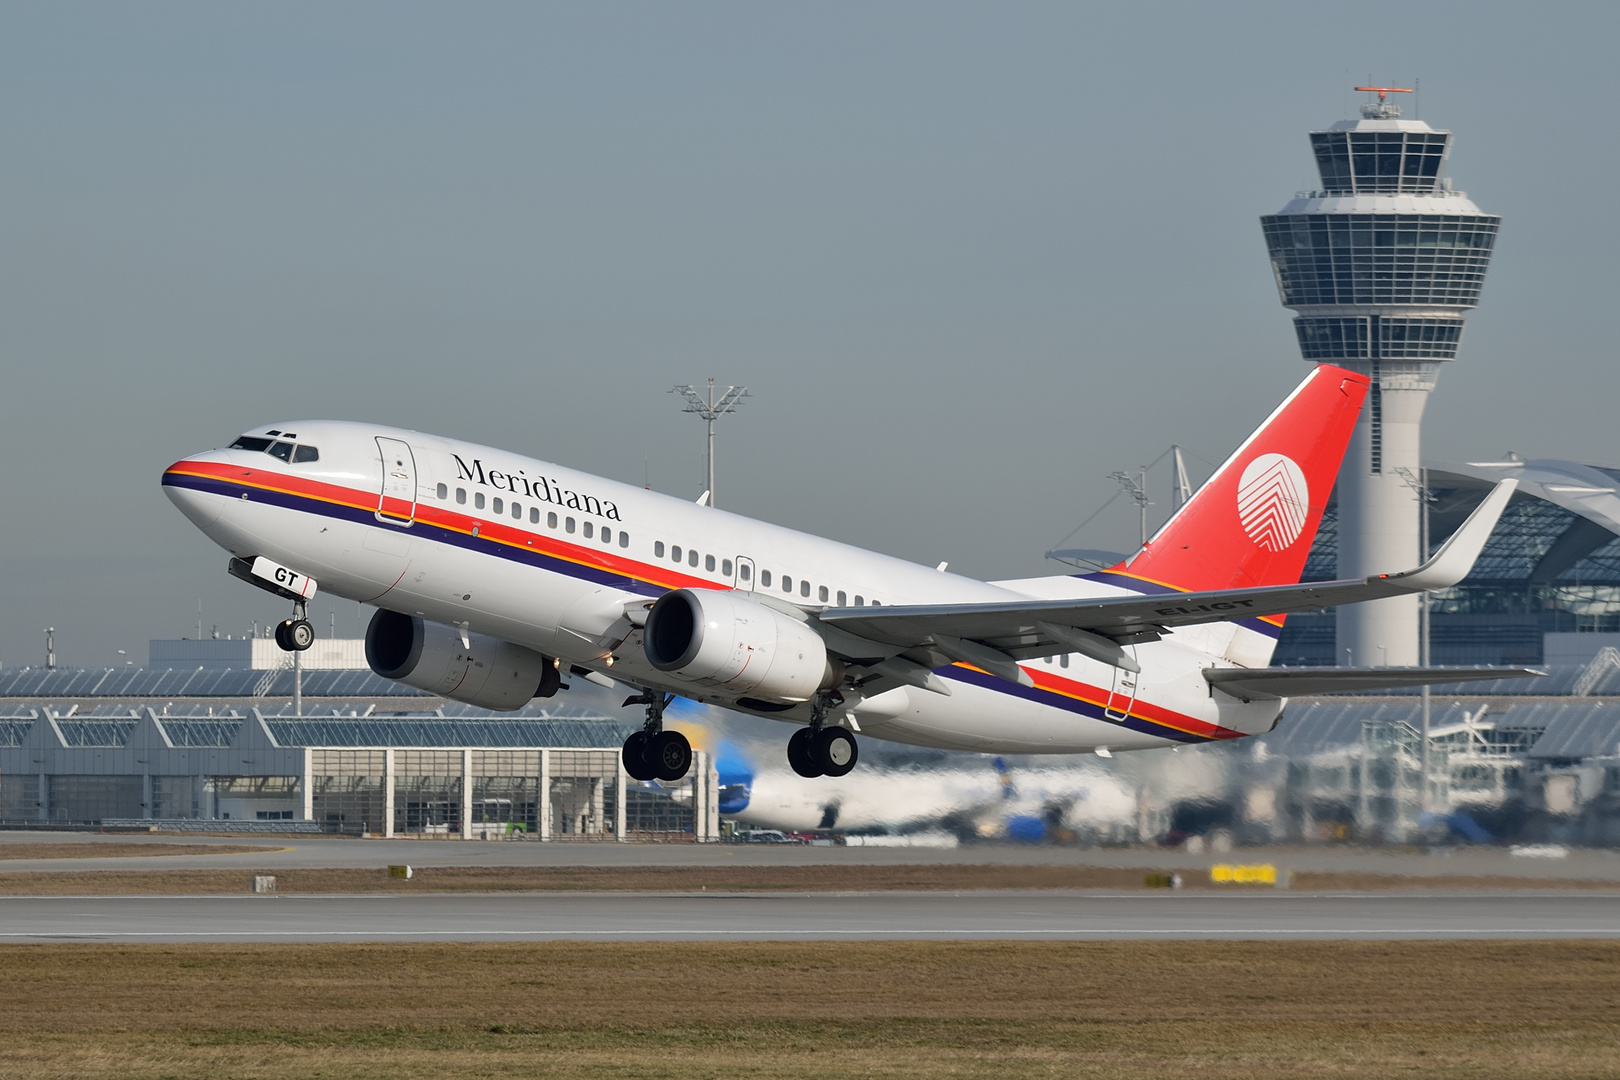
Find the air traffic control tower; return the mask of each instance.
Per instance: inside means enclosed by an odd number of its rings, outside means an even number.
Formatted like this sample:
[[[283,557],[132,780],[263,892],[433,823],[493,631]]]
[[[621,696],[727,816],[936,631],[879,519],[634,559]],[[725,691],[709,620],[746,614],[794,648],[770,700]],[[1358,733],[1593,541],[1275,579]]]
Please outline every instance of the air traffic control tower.
[[[1321,177],[1321,190],[1301,194],[1261,222],[1283,305],[1297,312],[1295,330],[1305,360],[1338,364],[1370,375],[1371,387],[1338,478],[1338,577],[1345,578],[1397,571],[1416,565],[1420,555],[1420,424],[1441,363],[1457,358],[1465,310],[1476,306],[1501,218],[1484,214],[1443,175],[1453,135],[1402,115],[1386,94],[1406,89],[1356,87],[1379,95],[1360,109],[1362,118],[1309,134]],[[1341,607],[1337,613],[1336,656],[1341,665],[1414,665],[1420,662],[1419,598],[1406,596]]]

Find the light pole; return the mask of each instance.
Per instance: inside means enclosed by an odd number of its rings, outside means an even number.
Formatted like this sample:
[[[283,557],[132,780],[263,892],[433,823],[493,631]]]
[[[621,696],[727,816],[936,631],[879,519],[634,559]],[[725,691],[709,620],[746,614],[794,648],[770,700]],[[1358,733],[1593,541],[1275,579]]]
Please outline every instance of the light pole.
[[[707,398],[700,394],[693,386],[685,384],[674,386],[670,392],[683,395],[687,403],[683,411],[697,414],[707,422],[707,473],[706,504],[711,507],[715,507],[715,421],[721,416],[734,411],[739,407],[742,399],[750,396],[746,386],[728,386],[717,402],[715,397],[716,387],[714,378],[709,378],[707,386]]]
[[[1429,510],[1436,498],[1426,484],[1426,469],[1421,468],[1415,473],[1409,468],[1401,467],[1396,469],[1402,480],[1417,495],[1420,505],[1419,565],[1429,558]],[[1431,687],[1426,683],[1420,687],[1420,772],[1421,778],[1420,809],[1425,812],[1431,810],[1429,785],[1430,777]],[[1430,665],[1430,594],[1425,592],[1419,595],[1419,666],[1426,668]]]

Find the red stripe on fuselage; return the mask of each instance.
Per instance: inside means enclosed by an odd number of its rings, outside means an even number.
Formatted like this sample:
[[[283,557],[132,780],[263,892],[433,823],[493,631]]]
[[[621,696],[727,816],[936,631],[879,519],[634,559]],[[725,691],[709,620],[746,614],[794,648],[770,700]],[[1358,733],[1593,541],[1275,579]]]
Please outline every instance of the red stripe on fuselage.
[[[1234,730],[1159,706],[1137,697],[1123,714],[1177,731],[1213,740],[1220,740],[1246,737],[1246,733]],[[1044,670],[1020,665],[1040,690],[1099,706],[1107,712],[1111,709],[1110,701],[1121,697],[1096,686],[1060,676]]]
[[[581,565],[587,565],[665,588],[733,589],[729,583],[711,581],[580,544],[559,540],[549,535],[511,526],[497,519],[480,518],[427,504],[417,503],[415,521],[462,534],[484,540],[518,550],[531,551]],[[181,475],[189,475],[371,512],[375,512],[377,503],[375,495],[343,486],[269,471],[217,463],[179,462],[166,472]]]

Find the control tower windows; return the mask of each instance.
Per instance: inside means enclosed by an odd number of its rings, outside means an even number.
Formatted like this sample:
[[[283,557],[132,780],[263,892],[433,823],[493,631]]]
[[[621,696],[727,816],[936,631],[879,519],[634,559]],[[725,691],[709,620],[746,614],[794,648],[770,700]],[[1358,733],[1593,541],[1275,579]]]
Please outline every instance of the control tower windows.
[[[1295,325],[1303,358],[1313,360],[1422,359],[1450,360],[1456,358],[1464,324],[1461,318],[1423,318],[1380,316],[1333,316],[1296,318]]]
[[[1350,304],[1419,304],[1452,307],[1476,307],[1500,219],[1493,216],[1362,214],[1280,214],[1263,217],[1262,225],[1285,307]]]
[[[1312,133],[1311,140],[1325,192],[1329,194],[1426,193],[1437,190],[1450,137],[1447,133],[1330,131]]]

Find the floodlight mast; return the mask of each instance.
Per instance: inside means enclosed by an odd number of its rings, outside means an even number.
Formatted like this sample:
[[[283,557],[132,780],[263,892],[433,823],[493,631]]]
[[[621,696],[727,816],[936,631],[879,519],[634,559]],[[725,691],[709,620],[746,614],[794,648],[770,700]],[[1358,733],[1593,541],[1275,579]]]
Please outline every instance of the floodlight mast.
[[[750,396],[747,386],[728,386],[717,401],[715,397],[716,387],[714,378],[709,378],[707,385],[707,398],[702,395],[690,384],[675,385],[669,392],[681,394],[687,402],[683,412],[698,414],[707,422],[707,485],[704,502],[711,507],[716,506],[715,491],[715,422],[720,416],[733,412],[740,406],[742,399]]]

